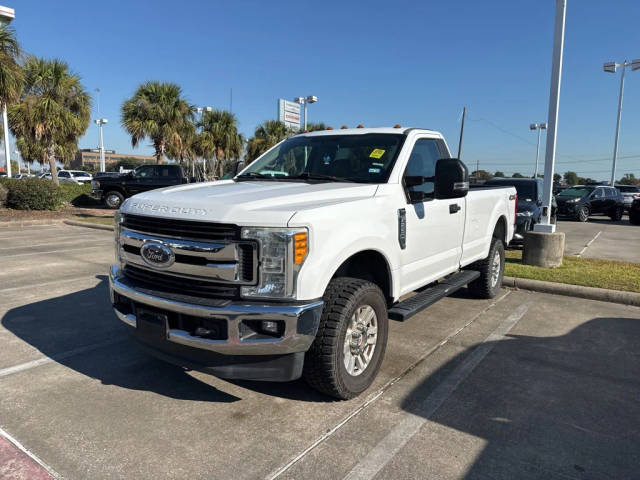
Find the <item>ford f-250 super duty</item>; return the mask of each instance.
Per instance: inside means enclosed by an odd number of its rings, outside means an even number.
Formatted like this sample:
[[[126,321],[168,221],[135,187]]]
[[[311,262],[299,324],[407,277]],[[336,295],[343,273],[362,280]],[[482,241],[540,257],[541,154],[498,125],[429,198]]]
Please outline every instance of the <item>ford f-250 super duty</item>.
[[[492,298],[501,287],[504,265],[504,248],[513,236],[517,196],[514,187],[469,189],[467,169],[461,161],[451,158],[442,135],[429,129],[385,128],[330,130],[295,135],[272,148],[232,179],[173,187],[143,193],[126,200],[116,216],[116,261],[110,272],[110,294],[116,316],[129,325],[136,339],[147,351],[168,361],[225,378],[282,381],[304,377],[312,387],[338,398],[351,398],[367,388],[376,376],[385,353],[389,318],[403,320],[465,285],[476,297]]]

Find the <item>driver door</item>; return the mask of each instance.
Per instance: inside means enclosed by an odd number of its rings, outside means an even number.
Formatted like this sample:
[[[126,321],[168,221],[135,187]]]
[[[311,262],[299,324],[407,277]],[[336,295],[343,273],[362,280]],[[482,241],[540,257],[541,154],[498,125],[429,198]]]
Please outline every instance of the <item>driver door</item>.
[[[406,214],[406,248],[401,252],[403,293],[407,293],[457,270],[461,257],[466,203],[465,198],[449,199],[434,199],[434,183],[430,181],[422,185],[405,188],[407,195]],[[434,177],[437,159],[450,157],[446,146],[440,138],[418,138],[415,142],[403,176],[413,176]],[[408,196],[410,191],[421,192],[422,200],[410,200]]]

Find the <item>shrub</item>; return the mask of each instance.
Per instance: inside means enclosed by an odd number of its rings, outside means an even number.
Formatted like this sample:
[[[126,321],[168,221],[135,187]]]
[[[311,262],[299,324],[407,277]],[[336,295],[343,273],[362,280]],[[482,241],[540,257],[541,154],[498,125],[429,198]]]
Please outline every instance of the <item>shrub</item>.
[[[62,204],[61,192],[59,188],[50,180],[34,178],[27,178],[25,179],[9,179],[2,182],[8,190],[7,201],[7,207],[22,210],[55,210]]]
[[[2,208],[6,207],[6,202],[8,193],[8,189],[1,183],[0,184],[0,208]]]
[[[91,189],[91,184],[79,184],[68,182],[64,182],[60,184],[61,197],[63,202],[67,202],[73,204],[74,206],[87,205],[93,205],[97,204],[97,201],[90,197]]]

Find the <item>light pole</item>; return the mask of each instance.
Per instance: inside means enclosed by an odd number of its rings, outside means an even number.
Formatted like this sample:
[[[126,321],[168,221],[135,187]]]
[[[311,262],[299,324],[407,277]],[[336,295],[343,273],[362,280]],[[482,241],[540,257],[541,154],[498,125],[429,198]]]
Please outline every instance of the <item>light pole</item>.
[[[104,124],[108,123],[108,120],[104,118],[100,118],[93,121],[99,126],[99,139],[100,161],[100,171],[103,172],[105,171],[105,159],[104,154],[103,137],[103,133],[102,128]]]
[[[613,62],[608,62],[603,65],[604,71],[610,73],[616,73],[618,66],[622,68],[617,115],[617,119],[615,135],[613,156],[611,180],[611,186],[614,186],[615,182],[615,175],[617,155],[618,145],[619,131],[621,119],[621,112],[623,99],[624,85],[625,71],[627,66],[631,66],[633,72],[634,71],[640,68],[640,59],[635,59],[630,62],[624,61],[620,64]]]
[[[2,105],[2,116],[4,132],[4,145],[5,151],[6,173],[9,178],[12,176],[11,169],[10,148],[9,141],[9,133],[7,113],[7,106],[4,102]],[[13,8],[0,6],[0,25],[8,25],[15,17],[15,12]]]
[[[317,102],[318,100],[317,96],[310,96],[312,95],[305,97],[298,97],[294,98],[294,101],[302,105],[304,105],[304,128],[303,130],[307,131],[307,104],[311,104]]]
[[[538,171],[539,155],[539,151],[541,134],[541,130],[547,130],[547,123],[531,123],[530,126],[530,130],[538,130],[537,141],[536,155],[535,168],[533,179],[537,178]]]
[[[212,112],[213,108],[209,106],[206,106],[202,107],[196,107],[196,112],[201,115],[201,124],[203,121],[205,112]],[[203,156],[203,173],[206,174],[206,160]],[[195,163],[192,167],[192,175],[195,176]]]

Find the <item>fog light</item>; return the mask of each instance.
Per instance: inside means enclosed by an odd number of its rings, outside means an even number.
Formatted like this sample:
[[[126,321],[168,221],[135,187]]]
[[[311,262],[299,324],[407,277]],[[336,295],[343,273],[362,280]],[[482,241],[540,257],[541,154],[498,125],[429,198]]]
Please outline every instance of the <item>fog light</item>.
[[[275,335],[278,334],[278,323],[275,321],[262,321],[261,324],[261,330],[267,333]]]

